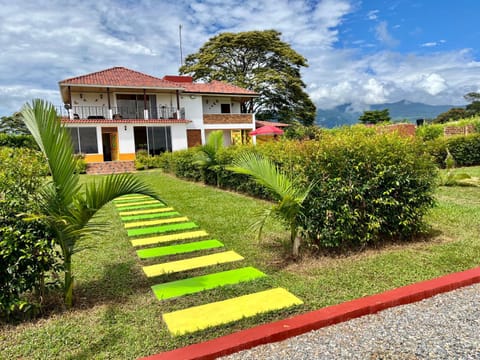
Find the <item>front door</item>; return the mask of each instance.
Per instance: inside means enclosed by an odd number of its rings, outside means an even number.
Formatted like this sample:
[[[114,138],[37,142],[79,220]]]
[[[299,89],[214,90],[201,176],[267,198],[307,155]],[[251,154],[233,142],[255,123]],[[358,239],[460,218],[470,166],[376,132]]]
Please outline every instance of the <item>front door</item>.
[[[118,160],[118,127],[107,127],[102,129],[102,135],[103,149],[104,161],[114,161]]]

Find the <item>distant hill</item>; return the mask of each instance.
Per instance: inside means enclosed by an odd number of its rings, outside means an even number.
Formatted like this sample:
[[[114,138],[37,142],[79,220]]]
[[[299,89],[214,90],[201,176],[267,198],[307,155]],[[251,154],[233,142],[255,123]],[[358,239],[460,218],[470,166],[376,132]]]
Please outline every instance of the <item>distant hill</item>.
[[[431,105],[403,100],[398,102],[373,105],[369,106],[369,110],[378,110],[389,109],[390,115],[393,120],[400,120],[404,119],[413,122],[418,118],[432,119],[436,117],[440,114],[454,107],[459,107],[452,105]],[[349,125],[358,123],[358,119],[363,112],[353,111],[350,104],[343,104],[331,109],[317,109],[317,117],[316,121],[317,125],[328,128],[345,125]]]

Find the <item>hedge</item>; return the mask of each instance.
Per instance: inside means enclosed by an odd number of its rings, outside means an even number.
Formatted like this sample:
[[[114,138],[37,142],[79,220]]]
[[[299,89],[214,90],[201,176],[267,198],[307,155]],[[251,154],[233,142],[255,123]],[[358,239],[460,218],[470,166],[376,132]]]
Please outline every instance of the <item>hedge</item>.
[[[315,186],[304,204],[303,233],[310,245],[323,248],[361,246],[377,242],[382,239],[407,239],[424,228],[423,216],[435,204],[433,195],[436,182],[437,169],[423,142],[410,138],[402,138],[395,134],[377,134],[369,130],[352,128],[322,134],[316,141],[285,141],[271,142],[256,146],[234,146],[222,149],[217,153],[216,165],[203,172],[195,163],[195,150],[182,151],[163,155],[166,170],[181,177],[197,181],[202,179],[208,184],[225,188],[264,198],[270,197],[268,192],[248,177],[231,173],[225,169],[240,151],[253,151],[261,153],[271,159],[285,171],[294,173],[306,183],[314,182]]]
[[[39,148],[35,141],[31,135],[13,135],[2,133],[0,133],[0,147],[21,148],[23,147],[38,150]]]
[[[463,136],[443,137],[425,142],[425,151],[433,157],[438,166],[444,168],[445,166],[445,159],[447,155],[447,147],[454,158],[457,166],[471,166],[480,165],[480,134],[472,134],[470,135]]]

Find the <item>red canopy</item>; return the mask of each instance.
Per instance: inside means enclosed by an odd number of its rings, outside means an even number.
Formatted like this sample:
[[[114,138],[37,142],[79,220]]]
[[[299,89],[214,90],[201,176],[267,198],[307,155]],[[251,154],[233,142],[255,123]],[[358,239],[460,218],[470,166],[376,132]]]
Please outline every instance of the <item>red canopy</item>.
[[[255,130],[250,132],[250,135],[281,135],[285,132],[284,131],[274,126],[270,126],[268,125],[259,128]]]

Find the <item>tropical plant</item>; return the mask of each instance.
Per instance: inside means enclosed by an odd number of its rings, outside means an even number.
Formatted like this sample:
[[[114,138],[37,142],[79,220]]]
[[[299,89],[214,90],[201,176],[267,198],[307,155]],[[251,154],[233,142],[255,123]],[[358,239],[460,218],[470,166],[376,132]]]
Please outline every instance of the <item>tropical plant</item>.
[[[72,271],[72,255],[78,250],[77,243],[83,238],[96,229],[88,223],[99,209],[117,197],[128,194],[135,193],[147,195],[160,200],[157,194],[132,174],[113,175],[101,178],[99,182],[93,181],[83,186],[79,184],[79,176],[76,172],[77,161],[73,155],[73,148],[71,139],[69,134],[60,122],[54,106],[41,100],[35,100],[30,104],[26,104],[21,112],[25,123],[47,160],[51,178],[39,191],[39,217],[43,218],[53,231],[56,243],[60,246],[64,265],[64,298],[66,307],[71,307],[73,303],[73,289],[74,279]]]
[[[201,146],[195,164],[200,166],[202,169],[202,174],[205,183],[208,183],[208,172],[211,171],[216,174],[216,186],[220,186],[219,169],[220,165],[218,161],[218,154],[220,150],[224,147],[223,140],[223,130],[217,130],[210,133],[205,144]]]
[[[266,209],[260,214],[258,220],[252,226],[258,230],[258,239],[260,240],[265,222],[271,216],[281,220],[287,226],[290,231],[290,240],[292,248],[292,253],[294,257],[298,256],[301,239],[299,235],[299,220],[302,215],[302,204],[310,192],[312,185],[306,187],[301,184],[299,178],[293,178],[283,171],[280,170],[271,160],[253,152],[244,152],[236,157],[233,161],[232,166],[226,168],[240,174],[245,174],[253,177],[256,182],[264,186],[272,192],[278,203]]]

